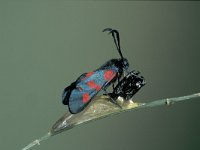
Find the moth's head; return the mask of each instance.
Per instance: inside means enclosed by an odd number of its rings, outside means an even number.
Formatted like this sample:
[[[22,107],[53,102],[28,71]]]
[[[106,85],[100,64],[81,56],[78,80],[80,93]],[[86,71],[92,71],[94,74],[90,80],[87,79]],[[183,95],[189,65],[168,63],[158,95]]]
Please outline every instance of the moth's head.
[[[119,72],[122,72],[128,70],[129,66],[128,60],[125,58],[121,59],[115,59],[115,64],[114,62],[115,66],[119,69]]]
[[[122,61],[123,68],[124,70],[128,70],[129,66],[129,63],[127,59],[125,58],[123,58]]]

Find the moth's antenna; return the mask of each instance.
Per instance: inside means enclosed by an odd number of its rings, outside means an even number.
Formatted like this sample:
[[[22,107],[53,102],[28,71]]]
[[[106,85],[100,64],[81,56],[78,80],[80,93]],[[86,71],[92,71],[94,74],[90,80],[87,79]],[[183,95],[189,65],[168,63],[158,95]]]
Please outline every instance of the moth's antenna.
[[[113,37],[114,41],[115,44],[120,55],[123,60],[124,58],[121,51],[120,43],[120,39],[119,32],[117,30],[109,28],[107,28],[103,30],[103,32],[108,31],[109,31],[109,35],[111,33]]]

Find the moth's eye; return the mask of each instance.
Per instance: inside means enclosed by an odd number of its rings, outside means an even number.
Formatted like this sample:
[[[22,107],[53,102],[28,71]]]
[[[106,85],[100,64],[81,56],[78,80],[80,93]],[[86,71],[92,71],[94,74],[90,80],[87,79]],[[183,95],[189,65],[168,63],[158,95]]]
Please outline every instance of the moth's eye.
[[[126,59],[123,60],[123,64],[126,70],[127,68],[128,70],[129,64],[127,59]]]

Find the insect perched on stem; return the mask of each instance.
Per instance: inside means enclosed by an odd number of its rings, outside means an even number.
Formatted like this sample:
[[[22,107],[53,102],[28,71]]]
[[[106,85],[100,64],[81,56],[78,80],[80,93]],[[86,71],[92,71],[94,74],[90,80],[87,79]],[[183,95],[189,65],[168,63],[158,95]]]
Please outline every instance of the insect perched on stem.
[[[114,87],[113,92],[108,94],[112,99],[116,100],[119,96],[123,98],[125,100],[129,100],[143,87],[146,83],[143,76],[140,76],[138,71],[132,70],[134,71],[129,72],[123,79],[120,80],[118,84]]]
[[[64,89],[62,96],[62,101],[64,105],[68,105],[69,109],[70,112],[74,114],[78,113],[84,109],[94,97],[96,94],[102,90],[107,94],[109,93],[106,91],[107,87],[111,84],[114,84],[116,80],[120,80],[123,73],[127,71],[129,64],[127,59],[123,57],[121,50],[120,43],[120,39],[118,31],[110,28],[107,28],[102,31],[105,32],[107,31],[112,34],[113,39],[119,54],[121,58],[116,59],[112,59],[108,61],[100,67],[94,71],[82,74],[81,76],[77,78],[77,80],[70,85]],[[112,98],[111,99],[112,102],[118,105]]]

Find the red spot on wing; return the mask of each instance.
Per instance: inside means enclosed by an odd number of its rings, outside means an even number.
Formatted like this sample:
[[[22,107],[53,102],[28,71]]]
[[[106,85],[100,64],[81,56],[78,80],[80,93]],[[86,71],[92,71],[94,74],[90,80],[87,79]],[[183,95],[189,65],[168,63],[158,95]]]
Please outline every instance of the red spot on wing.
[[[83,103],[87,103],[90,99],[90,95],[88,93],[84,93],[82,99]]]
[[[106,70],[108,71],[105,71],[104,75],[104,79],[108,81],[112,80],[116,74],[116,73],[111,70]]]
[[[98,91],[101,89],[101,86],[97,84],[92,80],[90,81],[88,81],[87,84],[90,88],[95,89]]]
[[[82,91],[84,89],[81,87],[77,87],[79,91]]]
[[[97,85],[96,88],[97,91],[101,90],[101,86],[99,85]]]
[[[95,73],[93,72],[88,72],[86,75],[86,77],[89,77],[93,74]]]
[[[84,78],[81,79],[82,81],[89,77],[93,74],[95,73],[93,72],[89,72],[87,73],[86,73]]]

